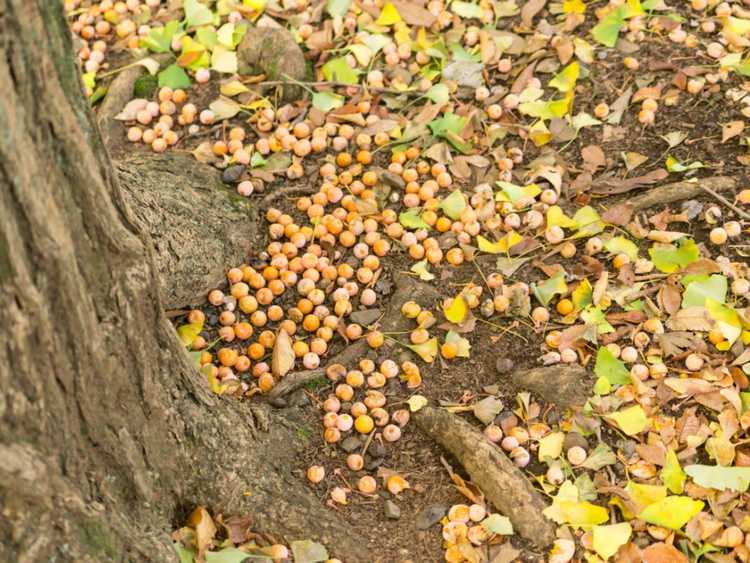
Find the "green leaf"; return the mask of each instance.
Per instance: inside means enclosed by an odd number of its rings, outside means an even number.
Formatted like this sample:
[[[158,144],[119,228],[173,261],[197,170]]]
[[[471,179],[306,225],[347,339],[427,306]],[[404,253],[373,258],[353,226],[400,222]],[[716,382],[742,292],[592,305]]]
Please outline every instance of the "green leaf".
[[[597,376],[606,378],[609,383],[613,385],[622,385],[629,384],[631,381],[629,372],[624,363],[613,355],[608,348],[603,346],[598,349],[595,364],[594,371]]]
[[[650,426],[650,420],[646,415],[644,410],[640,405],[636,405],[606,416],[608,419],[613,420],[624,433],[629,436],[635,436]]]
[[[673,273],[698,260],[700,256],[699,250],[693,239],[685,238],[679,241],[679,246],[669,245],[655,245],[649,249],[649,255],[656,268],[665,273]]]
[[[604,249],[612,255],[625,254],[629,257],[632,262],[636,261],[638,257],[638,249],[637,245],[627,238],[623,236],[617,236],[610,239],[604,243]]]
[[[335,93],[326,91],[315,92],[312,97],[312,103],[314,107],[324,112],[328,112],[334,109],[342,107],[344,103],[344,97]]]
[[[514,532],[512,524],[509,518],[496,513],[493,513],[486,517],[481,523],[482,527],[484,527],[486,531],[492,534],[507,535],[513,535]]]
[[[702,501],[696,500],[683,496],[669,496],[646,507],[638,516],[642,520],[655,525],[677,530],[683,527],[690,519],[701,511],[704,506]]]
[[[314,542],[310,540],[303,540],[291,542],[290,546],[293,554],[295,563],[316,563],[330,559],[326,549],[322,544]]]
[[[603,334],[610,333],[615,331],[614,327],[607,321],[605,313],[599,308],[591,306],[580,312],[580,319],[583,320],[585,324],[591,324],[596,325],[598,335],[599,334]]]
[[[426,97],[435,103],[442,106],[448,102],[450,98],[449,94],[449,90],[447,85],[443,83],[433,85],[425,94],[425,98]]]
[[[456,189],[440,203],[440,209],[442,209],[446,216],[453,220],[458,220],[466,207],[466,202],[461,190]]]
[[[173,20],[167,23],[161,28],[157,27],[151,28],[147,36],[141,40],[141,46],[158,53],[163,53],[171,51],[171,42],[175,34],[183,28],[179,21]]]
[[[351,4],[351,0],[327,0],[327,4],[326,9],[328,13],[331,17],[341,17],[345,16],[348,12]]]
[[[179,543],[176,542],[172,544],[174,548],[177,553],[179,559],[179,563],[194,563],[195,559],[195,553],[191,550],[186,548]]]
[[[183,89],[190,88],[192,83],[185,70],[176,64],[172,64],[158,74],[158,84],[160,88],[167,87],[174,89]]]
[[[601,232],[604,230],[605,226],[598,213],[592,206],[585,206],[576,211],[573,217],[575,224],[574,228],[578,231],[573,238],[579,238],[585,236],[592,236]]]
[[[359,71],[351,67],[347,61],[346,57],[341,57],[332,59],[325,63],[321,69],[326,80],[336,82],[340,82],[346,84],[357,84],[358,82]]]
[[[404,228],[413,229],[425,229],[429,230],[430,226],[421,218],[421,209],[417,208],[412,208],[399,213],[399,221]]]
[[[470,145],[464,141],[460,134],[464,127],[466,119],[451,112],[447,112],[442,117],[432,120],[428,125],[433,134],[437,137],[443,138],[447,140],[456,148],[462,152],[468,152]]]
[[[231,547],[216,551],[208,551],[205,555],[205,563],[242,563],[245,561],[253,562],[260,561],[271,563],[272,559],[269,557],[264,555],[252,554],[242,551],[236,548]]]
[[[669,155],[665,163],[668,173],[677,172],[677,173],[704,168],[705,166],[702,162],[698,161],[694,161],[690,163],[682,163],[673,157]]]
[[[736,492],[745,492],[750,485],[750,467],[733,467],[702,465],[691,465],[685,467],[685,473],[691,477],[695,483],[703,487],[715,489],[720,491],[729,490]]]
[[[145,98],[150,99],[156,91],[158,87],[158,77],[145,74],[136,80],[133,86],[133,98]]]
[[[190,323],[178,327],[177,332],[180,339],[183,344],[188,347],[191,346],[202,330],[203,328],[203,323]]]
[[[216,31],[208,27],[203,27],[196,30],[195,38],[200,45],[208,49],[213,49],[219,41],[218,31]],[[190,36],[186,36],[182,38],[183,44],[182,52],[187,52],[191,50],[186,41],[190,40],[193,44],[197,42],[191,40]],[[229,26],[234,24],[225,24]]]
[[[616,524],[603,526],[593,526],[593,549],[605,560],[615,555],[619,548],[628,542],[632,533],[632,528],[629,523],[625,522]]]
[[[593,289],[587,278],[584,278],[578,285],[572,293],[571,295],[571,299],[574,305],[576,311],[580,310],[593,303]]]
[[[409,405],[410,412],[416,412],[428,404],[428,400],[424,396],[420,395],[414,395],[405,402]]]
[[[559,273],[543,282],[539,284],[533,283],[531,286],[532,291],[541,304],[547,307],[552,299],[556,295],[561,295],[566,293],[568,289],[565,279],[565,274],[562,272]]]
[[[597,25],[592,28],[591,32],[594,39],[599,43],[607,47],[614,47],[619,36],[619,33],[625,23],[622,11],[618,7],[600,21]]]
[[[250,164],[251,168],[255,168],[264,166],[268,161],[258,152],[254,152],[251,157]]]
[[[617,462],[617,458],[610,447],[605,442],[600,442],[594,450],[590,452],[587,458],[580,467],[596,471],[608,465],[613,465]]]
[[[705,306],[706,299],[711,299],[721,304],[725,303],[728,286],[728,282],[725,276],[717,274],[711,275],[685,276],[682,281],[686,288],[683,294],[682,308],[693,306]]]
[[[501,188],[501,191],[496,193],[495,198],[498,201],[508,201],[512,203],[515,203],[523,197],[529,197],[534,198],[541,193],[541,189],[537,184],[533,183],[523,187],[515,185],[511,183],[497,180],[496,185]]]
[[[660,472],[660,477],[662,481],[673,494],[681,494],[683,491],[686,474],[682,469],[676,454],[673,449],[670,448],[666,454],[665,463],[662,470]]]
[[[558,90],[563,93],[566,93],[573,90],[580,75],[580,67],[579,62],[575,61],[569,64],[550,80],[549,86]]]
[[[195,0],[184,0],[184,6],[185,16],[188,27],[196,27],[212,23],[214,16],[210,9],[205,5]]]

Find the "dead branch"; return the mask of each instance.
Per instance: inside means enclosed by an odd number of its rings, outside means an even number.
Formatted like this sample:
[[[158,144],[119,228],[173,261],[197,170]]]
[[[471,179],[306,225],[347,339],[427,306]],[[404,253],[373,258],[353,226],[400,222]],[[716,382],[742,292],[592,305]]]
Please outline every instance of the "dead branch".
[[[667,184],[649,189],[647,192],[629,199],[635,211],[641,211],[660,204],[668,204],[696,197],[708,192],[715,197],[719,194],[715,192],[729,191],[736,187],[736,182],[734,178],[722,176],[713,177],[700,179],[696,182],[683,181]]]
[[[541,513],[547,505],[543,496],[537,491],[519,468],[507,457],[503,451],[467,422],[443,409],[426,406],[413,414],[413,418],[420,429],[454,456],[466,470],[472,481],[482,490],[486,497],[496,508],[510,519],[516,532],[523,537],[533,542],[541,549],[554,542],[556,525]]]

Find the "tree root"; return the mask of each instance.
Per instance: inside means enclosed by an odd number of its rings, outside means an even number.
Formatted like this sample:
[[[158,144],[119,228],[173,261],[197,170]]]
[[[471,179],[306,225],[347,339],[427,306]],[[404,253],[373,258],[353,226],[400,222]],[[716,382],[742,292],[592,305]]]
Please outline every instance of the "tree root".
[[[683,181],[667,184],[649,189],[646,193],[628,199],[635,211],[641,211],[659,204],[666,204],[681,201],[708,193],[716,197],[716,193],[711,194],[711,192],[719,192],[732,190],[737,186],[734,178],[721,176],[700,179],[696,182]]]
[[[265,196],[261,202],[261,207],[265,207],[268,206],[276,200],[283,197],[287,197],[307,195],[312,195],[318,191],[316,187],[312,185],[296,185],[277,189]]]
[[[266,396],[272,405],[280,407],[286,406],[286,402],[283,399],[284,396],[298,389],[310,381],[325,376],[327,367],[335,363],[339,363],[345,366],[350,365],[365,354],[368,349],[365,339],[360,339],[332,358],[325,367],[319,367],[315,369],[296,372],[286,375]]]
[[[483,435],[467,422],[443,409],[426,406],[413,414],[413,418],[420,429],[454,456],[466,470],[471,479],[483,492],[488,500],[500,511],[510,519],[516,532],[543,549],[555,540],[555,525],[541,513],[547,505],[543,497],[532,485],[519,468],[514,465],[500,448],[488,441]]]

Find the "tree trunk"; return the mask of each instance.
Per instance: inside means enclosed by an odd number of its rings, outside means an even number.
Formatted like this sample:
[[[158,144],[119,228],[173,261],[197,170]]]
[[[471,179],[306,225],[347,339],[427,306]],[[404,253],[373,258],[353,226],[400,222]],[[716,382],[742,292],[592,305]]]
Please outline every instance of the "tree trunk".
[[[61,2],[46,0],[2,0],[0,7],[0,225],[0,463],[0,561],[171,561],[169,533],[197,502],[224,513],[254,515],[255,528],[288,539],[312,538],[326,543],[333,552],[359,559],[365,547],[345,529],[293,471],[302,435],[292,409],[282,418],[275,412],[212,395],[188,359],[164,315],[152,240],[142,233],[127,206],[91,114],[83,97]]]

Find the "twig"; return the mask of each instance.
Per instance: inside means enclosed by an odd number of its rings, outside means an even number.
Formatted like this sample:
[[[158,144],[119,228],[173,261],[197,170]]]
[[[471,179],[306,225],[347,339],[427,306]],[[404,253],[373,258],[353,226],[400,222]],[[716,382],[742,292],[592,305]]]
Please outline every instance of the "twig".
[[[275,86],[296,85],[307,88],[316,87],[329,87],[336,88],[340,87],[353,88],[379,93],[398,95],[414,95],[423,96],[424,92],[417,90],[400,90],[391,88],[379,87],[357,84],[350,84],[333,81],[313,81],[307,82],[292,80],[272,80],[250,83],[256,86]]]
[[[740,209],[726,198],[707,186],[699,183],[701,189],[712,196],[717,200],[736,212],[739,215],[745,219],[750,220],[750,214]]]
[[[319,190],[314,186],[289,186],[275,190],[264,197],[261,203],[263,206],[268,205],[277,199],[294,195],[310,195],[315,193]]]

